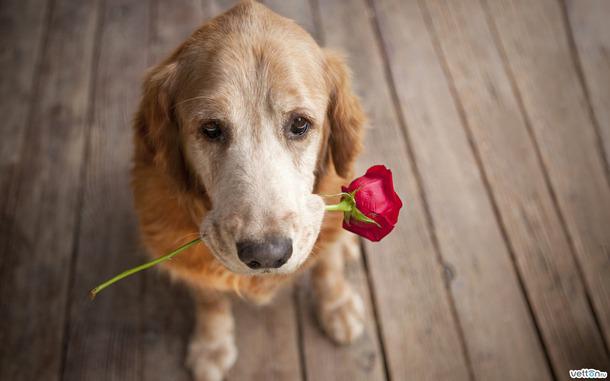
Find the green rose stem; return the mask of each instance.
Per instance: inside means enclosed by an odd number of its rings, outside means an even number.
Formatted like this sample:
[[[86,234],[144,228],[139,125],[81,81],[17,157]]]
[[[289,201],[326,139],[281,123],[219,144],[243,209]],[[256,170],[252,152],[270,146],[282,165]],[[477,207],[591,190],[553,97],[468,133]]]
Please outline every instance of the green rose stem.
[[[349,200],[346,198],[347,199],[343,199],[340,203],[333,205],[326,205],[325,208],[326,211],[332,211],[349,212],[351,211],[353,207]]]
[[[95,298],[97,294],[109,286],[124,278],[136,273],[154,266],[158,264],[172,259],[173,257],[197,243],[201,241],[201,239],[197,238],[179,247],[173,251],[161,257],[125,271],[108,280],[91,290],[89,294],[91,299]],[[355,206],[354,193],[342,193],[338,195],[328,195],[327,197],[339,196],[339,195],[343,196],[341,201],[337,204],[333,205],[326,205],[324,210],[334,212],[343,212],[346,220],[353,218],[364,222],[373,223],[379,226],[376,221],[373,220],[361,213]]]
[[[181,246],[168,254],[161,257],[125,271],[99,285],[90,291],[90,298],[94,299],[96,295],[104,289],[118,281],[133,274],[149,268],[154,266],[165,261],[172,259],[176,255],[181,252],[187,249],[200,241],[200,238],[197,238]]]

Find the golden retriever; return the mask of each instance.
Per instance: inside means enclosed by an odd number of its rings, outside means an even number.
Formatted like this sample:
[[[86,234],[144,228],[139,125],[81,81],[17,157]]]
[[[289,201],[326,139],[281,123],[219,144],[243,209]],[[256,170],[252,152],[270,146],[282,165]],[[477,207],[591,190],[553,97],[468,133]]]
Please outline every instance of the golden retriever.
[[[187,362],[196,380],[221,380],[236,360],[233,320],[228,295],[236,291],[245,298],[257,303],[269,302],[276,290],[304,268],[313,266],[312,280],[320,325],[335,342],[347,343],[359,336],[363,329],[363,302],[346,281],[343,274],[344,253],[357,253],[357,243],[341,227],[342,213],[324,213],[324,202],[319,194],[336,194],[352,175],[352,165],[360,149],[364,115],[359,101],[351,90],[348,70],[339,55],[319,47],[309,34],[292,21],[276,14],[258,3],[245,1],[210,21],[197,30],[164,61],[149,72],[144,82],[142,99],[134,121],[135,151],[132,181],[136,207],[144,243],[152,256],[159,256],[200,235],[204,243],[194,246],[163,266],[171,276],[188,284],[193,291],[196,303],[197,322],[189,348]]]

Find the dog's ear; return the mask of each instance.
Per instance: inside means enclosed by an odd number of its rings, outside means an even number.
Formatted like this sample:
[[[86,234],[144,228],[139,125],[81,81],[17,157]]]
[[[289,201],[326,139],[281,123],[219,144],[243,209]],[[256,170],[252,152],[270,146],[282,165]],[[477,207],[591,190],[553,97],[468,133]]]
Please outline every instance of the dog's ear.
[[[327,116],[330,127],[328,142],[331,157],[336,171],[341,177],[346,178],[350,176],[354,160],[362,148],[362,132],[365,116],[358,97],[352,92],[350,73],[342,57],[334,52],[325,50],[325,68],[330,94]]]
[[[147,157],[151,158],[155,166],[166,172],[170,177],[174,179],[179,188],[190,188],[190,177],[181,146],[179,128],[174,111],[174,86],[177,74],[177,63],[171,59],[150,70],[145,77],[142,89],[142,97],[139,109],[136,116],[134,125],[135,129],[136,149],[144,150]]]

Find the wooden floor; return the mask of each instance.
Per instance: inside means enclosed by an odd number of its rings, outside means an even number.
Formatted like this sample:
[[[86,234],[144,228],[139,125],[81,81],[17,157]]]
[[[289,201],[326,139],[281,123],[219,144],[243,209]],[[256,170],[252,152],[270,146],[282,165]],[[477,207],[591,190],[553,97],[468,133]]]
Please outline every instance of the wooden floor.
[[[240,356],[229,380],[567,380],[570,369],[593,368],[610,372],[610,171],[610,1],[604,0],[420,0],[311,0],[268,0],[267,5],[298,22],[324,45],[343,50],[349,57],[357,88],[370,117],[365,153],[359,161],[359,171],[377,162],[393,169],[397,187],[406,204],[395,232],[379,244],[364,243],[362,260],[350,268],[350,275],[369,304],[366,336],[351,347],[334,347],[320,332],[313,316],[306,277],[269,307],[257,308],[235,301]],[[230,7],[232,1],[88,0],[2,0],[0,4],[0,251],[0,380],[188,380],[183,357],[194,316],[187,292],[152,270],[119,284],[92,303],[86,292],[100,280],[142,261],[129,187],[130,122],[138,97],[143,70],[157,62],[205,20]]]

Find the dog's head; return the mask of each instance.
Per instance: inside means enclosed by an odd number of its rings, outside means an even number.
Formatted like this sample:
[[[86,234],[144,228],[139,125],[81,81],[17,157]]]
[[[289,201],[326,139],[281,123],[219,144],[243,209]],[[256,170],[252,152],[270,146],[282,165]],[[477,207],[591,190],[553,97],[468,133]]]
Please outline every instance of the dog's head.
[[[207,210],[200,226],[201,235],[216,257],[231,271],[241,273],[285,273],[293,271],[308,257],[319,234],[324,211],[322,199],[313,193],[317,182],[326,172],[334,172],[346,178],[360,146],[360,132],[364,117],[358,100],[351,92],[348,73],[342,60],[336,55],[320,48],[308,34],[294,23],[253,2],[245,2],[209,22],[197,31],[164,62],[149,73],[144,84],[144,94],[136,124],[136,139],[142,139],[159,169],[165,171],[182,191],[193,192],[204,199]]]

